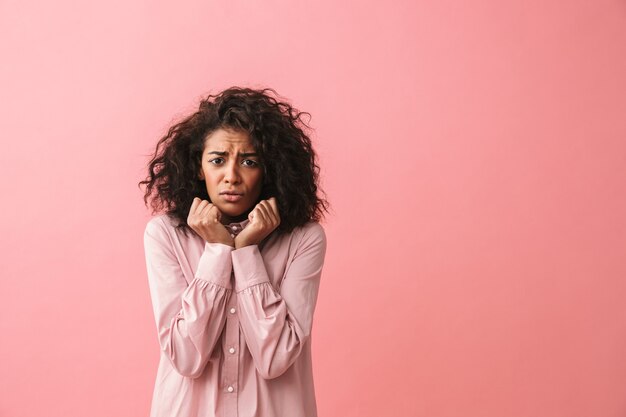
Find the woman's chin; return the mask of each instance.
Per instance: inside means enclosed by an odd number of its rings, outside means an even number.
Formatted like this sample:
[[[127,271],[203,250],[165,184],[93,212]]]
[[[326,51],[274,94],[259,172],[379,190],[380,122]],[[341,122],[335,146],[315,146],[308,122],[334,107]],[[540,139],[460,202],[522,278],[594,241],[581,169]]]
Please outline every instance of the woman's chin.
[[[248,210],[240,211],[236,211],[230,210],[228,211],[219,209],[222,213],[222,222],[223,224],[227,224],[233,222],[240,222],[246,219],[248,214]]]

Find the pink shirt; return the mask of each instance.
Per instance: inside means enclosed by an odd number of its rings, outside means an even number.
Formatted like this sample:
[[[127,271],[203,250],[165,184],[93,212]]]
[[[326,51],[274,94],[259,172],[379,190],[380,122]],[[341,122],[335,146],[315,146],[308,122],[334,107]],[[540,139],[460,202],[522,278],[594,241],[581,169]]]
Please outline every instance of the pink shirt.
[[[318,222],[310,222],[281,237],[272,234],[259,244],[236,249],[222,243],[208,243],[193,232],[186,236],[174,228],[173,220],[165,213],[152,218],[145,227],[144,240],[148,280],[160,347],[160,357],[151,406],[151,417],[314,417],[317,413],[311,361],[311,330],[326,248],[326,239],[323,227]],[[236,236],[250,221],[246,220],[225,226]]]

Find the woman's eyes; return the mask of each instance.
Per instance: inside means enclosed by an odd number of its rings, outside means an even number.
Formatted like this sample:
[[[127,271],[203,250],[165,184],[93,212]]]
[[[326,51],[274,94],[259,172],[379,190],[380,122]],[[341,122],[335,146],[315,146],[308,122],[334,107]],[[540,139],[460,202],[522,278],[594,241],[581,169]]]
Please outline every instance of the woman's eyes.
[[[250,163],[252,164],[246,165],[250,167],[258,165],[258,163],[256,161],[247,159],[247,160],[242,161],[245,162],[252,162]]]
[[[256,161],[248,159],[246,159],[241,162],[243,163],[248,162],[251,164],[243,164],[248,167],[253,167],[258,165],[258,163]],[[223,159],[224,158],[219,157],[217,158],[211,159],[209,162],[215,165],[219,165],[222,163]]]

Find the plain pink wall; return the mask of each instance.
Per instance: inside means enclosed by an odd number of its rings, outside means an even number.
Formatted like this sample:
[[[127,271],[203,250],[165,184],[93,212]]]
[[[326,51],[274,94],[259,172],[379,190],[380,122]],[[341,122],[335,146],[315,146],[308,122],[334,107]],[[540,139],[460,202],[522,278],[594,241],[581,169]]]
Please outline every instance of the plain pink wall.
[[[136,184],[143,178],[147,156],[171,122],[193,110],[201,96],[231,86],[272,87],[310,114],[333,214],[325,225],[330,242],[314,326],[313,351],[320,416],[526,417],[626,416],[626,3],[622,0],[576,1],[434,1],[356,2],[202,1],[24,2],[0,1],[0,114],[2,191],[0,309],[0,417],[147,416],[159,354],[145,271],[142,232],[149,215]]]

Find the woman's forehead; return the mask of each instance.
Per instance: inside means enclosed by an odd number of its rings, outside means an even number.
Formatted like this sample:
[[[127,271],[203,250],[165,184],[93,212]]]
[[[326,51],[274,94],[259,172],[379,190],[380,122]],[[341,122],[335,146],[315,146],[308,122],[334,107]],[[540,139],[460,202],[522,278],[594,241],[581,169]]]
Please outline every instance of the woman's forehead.
[[[210,151],[219,151],[238,150],[242,152],[254,152],[254,147],[250,137],[246,132],[236,131],[232,130],[218,129],[207,136],[205,140],[205,150]]]

